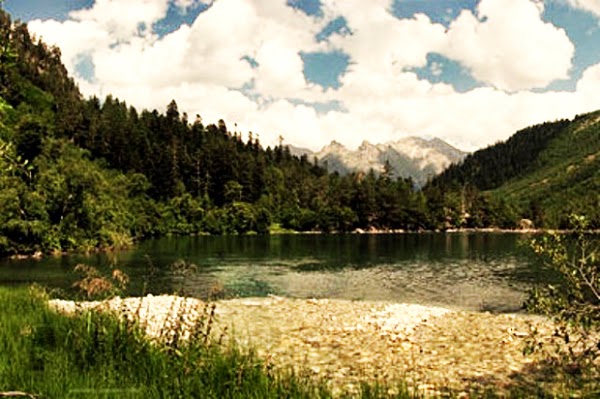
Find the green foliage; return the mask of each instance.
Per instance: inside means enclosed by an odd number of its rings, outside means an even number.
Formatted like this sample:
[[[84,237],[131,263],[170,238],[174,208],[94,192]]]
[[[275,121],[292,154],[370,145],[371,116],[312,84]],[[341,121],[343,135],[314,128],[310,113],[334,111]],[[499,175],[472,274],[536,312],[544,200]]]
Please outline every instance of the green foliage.
[[[0,218],[0,255],[120,247],[130,245],[133,239],[169,234],[267,234],[272,223],[279,223],[283,228],[304,231],[343,232],[359,229],[402,230],[497,227],[514,228],[522,216],[553,226],[564,224],[566,210],[551,202],[558,196],[569,196],[565,209],[587,211],[593,226],[600,226],[599,156],[589,152],[584,165],[568,172],[580,183],[569,187],[567,179],[560,180],[556,193],[514,184],[514,190],[487,192],[481,190],[495,188],[536,173],[537,168],[555,163],[556,159],[576,156],[584,149],[599,152],[597,127],[586,117],[531,127],[517,134],[506,143],[476,153],[462,164],[451,169],[419,193],[410,179],[390,179],[389,173],[327,174],[325,169],[303,157],[296,157],[283,145],[265,149],[254,136],[244,143],[239,132],[230,132],[224,121],[204,126],[199,114],[191,124],[185,114],[180,113],[174,100],[169,103],[166,113],[136,109],[109,95],[102,103],[97,97],[84,100],[60,60],[60,51],[31,38],[25,24],[13,23],[7,13],[0,9],[0,52],[8,61],[0,66],[0,202],[4,211]],[[578,136],[576,151],[568,154],[560,152],[566,130]]]
[[[157,204],[160,215],[157,221],[162,234],[196,234],[202,231],[202,223],[205,213],[204,209],[205,205],[202,199],[192,197],[188,192],[183,195],[171,198],[168,202]]]
[[[31,180],[32,165],[30,164],[28,159],[23,159],[23,157],[17,153],[17,150],[11,141],[7,142],[0,139],[0,163],[4,176],[20,177],[27,180]]]
[[[17,154],[26,160],[30,162],[36,158],[42,152],[42,144],[43,138],[47,136],[47,133],[45,127],[41,121],[37,120],[33,117],[26,115],[19,124],[16,129],[16,133],[14,138]]]
[[[1,8],[2,4],[0,2],[0,77],[0,94],[3,94],[2,87],[7,85],[6,84],[12,69],[15,67],[17,60],[17,55],[10,38],[10,20]]]
[[[510,204],[512,210],[506,208],[508,218],[526,218],[532,220],[537,228],[567,228],[570,213],[586,214],[591,228],[600,228],[600,136],[599,111],[587,114],[579,116],[571,121],[561,121],[533,126],[518,132],[507,141],[476,152],[465,159],[463,163],[452,166],[432,181],[424,191],[428,191],[435,187],[443,191],[453,190],[458,192],[466,187],[474,187],[480,190],[487,190],[496,198],[503,198],[505,202]]]
[[[0,161],[3,165],[0,175],[0,205],[3,210],[1,217],[0,236],[4,237],[4,248],[0,248],[2,253],[27,253],[79,249],[91,250],[98,247],[123,247],[131,244],[131,232],[136,230],[136,219],[130,210],[133,199],[129,195],[130,184],[124,175],[103,169],[99,163],[87,160],[85,152],[61,140],[46,139],[40,153],[32,163],[16,154],[16,149],[9,143],[0,144]]]
[[[0,97],[0,117],[3,117],[6,111],[10,108],[11,108],[1,96]]]
[[[12,107],[8,104],[6,103],[4,99],[0,96],[0,139],[8,139],[8,133],[9,131],[7,126],[6,125],[7,114],[12,110]]]
[[[129,209],[127,186],[127,178],[120,174],[103,169],[99,163],[88,160],[84,152],[64,142],[49,142],[38,165],[40,172],[35,186],[48,201],[47,213],[49,222],[57,227],[66,239],[62,246],[66,249],[75,249],[80,246],[99,247],[117,246],[124,243],[121,237],[117,240],[119,235],[128,236],[134,223],[134,218]]]
[[[478,151],[470,155],[461,163],[457,165],[452,165],[432,181],[432,185],[447,185],[452,183],[461,185],[470,184],[475,186],[482,190],[487,190],[499,187],[506,182],[517,177],[525,175],[530,172],[540,164],[539,157],[551,140],[558,136],[569,125],[569,121],[562,120],[557,122],[546,123],[529,127],[516,133],[506,141]]]
[[[201,316],[191,328],[192,341],[180,340],[181,335],[176,332],[182,319],[178,314],[161,329],[165,335],[155,342],[149,340],[143,332],[143,325],[111,313],[89,310],[69,316],[60,314],[48,308],[47,294],[39,289],[30,290],[0,288],[0,326],[0,393],[12,391],[28,392],[38,397],[59,398],[82,396],[89,398],[328,398],[333,396],[325,382],[316,380],[284,370],[275,371],[251,352],[246,353],[235,347],[222,345],[210,334],[215,312],[214,304],[196,310]],[[372,385],[364,383],[358,396],[367,398],[390,397],[386,386]],[[400,383],[396,398],[411,398],[404,385]]]
[[[585,217],[573,215],[571,219],[573,230],[569,235],[550,233],[542,238],[532,240],[530,245],[534,252],[541,258],[545,265],[559,273],[562,278],[561,284],[538,288],[532,291],[526,304],[529,309],[552,316],[559,323],[555,334],[556,341],[549,343],[533,340],[528,349],[547,350],[551,361],[558,366],[568,367],[571,373],[581,374],[587,377],[596,378],[600,376],[600,297],[600,238],[588,232],[589,223]]]

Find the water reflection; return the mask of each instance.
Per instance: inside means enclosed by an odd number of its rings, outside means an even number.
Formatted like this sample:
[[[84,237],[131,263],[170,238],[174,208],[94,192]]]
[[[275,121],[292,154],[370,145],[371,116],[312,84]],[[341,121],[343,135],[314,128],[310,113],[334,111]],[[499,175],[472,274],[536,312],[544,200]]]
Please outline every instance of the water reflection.
[[[105,254],[67,256],[36,261],[1,261],[0,266],[0,284],[25,284],[37,281],[53,287],[68,288],[77,277],[70,272],[77,263],[86,263],[106,271],[115,264],[129,274],[131,281],[128,294],[181,292],[203,298],[213,294],[229,296],[262,296],[270,294],[298,297],[323,297],[361,300],[384,300],[431,304],[473,309],[515,310],[520,307],[526,291],[533,281],[553,279],[530,261],[517,244],[521,236],[510,234],[427,234],[398,235],[293,235],[232,237],[196,237],[168,238],[146,241],[132,251],[122,252],[111,258]],[[182,261],[196,266],[195,270],[184,275],[171,269],[171,264]]]

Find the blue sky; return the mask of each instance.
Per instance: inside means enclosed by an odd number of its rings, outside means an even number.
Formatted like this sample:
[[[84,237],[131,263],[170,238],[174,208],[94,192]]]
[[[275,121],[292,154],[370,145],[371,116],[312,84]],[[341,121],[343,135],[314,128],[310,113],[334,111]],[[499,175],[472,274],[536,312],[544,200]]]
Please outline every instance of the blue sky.
[[[282,133],[288,143],[317,149],[333,139],[352,147],[367,139],[378,143],[412,135],[437,136],[469,151],[506,138],[516,130],[527,125],[599,109],[600,101],[592,94],[600,84],[600,0],[374,0],[367,2],[356,0],[220,0],[216,2],[193,0],[6,0],[4,7],[16,18],[29,23],[30,31],[62,49],[63,61],[86,95],[114,94],[139,108],[162,108],[173,98],[190,114],[200,113],[208,122],[221,117],[245,131],[261,132],[261,138],[269,145]]]

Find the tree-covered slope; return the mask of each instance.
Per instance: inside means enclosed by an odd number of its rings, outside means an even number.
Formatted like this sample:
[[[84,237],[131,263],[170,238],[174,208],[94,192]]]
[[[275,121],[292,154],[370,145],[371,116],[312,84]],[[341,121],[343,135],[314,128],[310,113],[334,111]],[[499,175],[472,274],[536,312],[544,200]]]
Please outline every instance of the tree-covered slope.
[[[538,226],[566,227],[569,213],[586,214],[593,222],[595,228],[600,227],[600,111],[577,117],[554,138],[550,140],[545,150],[540,153],[537,159],[538,166],[525,175],[507,182],[495,190],[494,194],[518,203]]]
[[[120,246],[130,243],[135,230],[134,202],[141,198],[131,194],[135,177],[108,170],[102,162],[93,160],[88,152],[72,144],[67,135],[78,124],[77,115],[82,103],[81,96],[60,61],[60,52],[31,39],[24,24],[12,22],[7,14],[0,10],[0,255]]]
[[[24,24],[11,21],[10,16],[0,9],[0,255],[112,247],[129,243],[134,239],[156,235],[209,233],[218,234],[267,233],[273,222],[297,230],[346,231],[358,228],[411,229],[433,227],[436,221],[429,219],[423,194],[416,192],[411,181],[366,173],[339,177],[308,161],[307,157],[294,157],[287,147],[264,148],[256,137],[242,142],[241,133],[228,130],[224,121],[205,125],[198,114],[191,119],[178,110],[176,102],[171,100],[165,113],[136,109],[113,97],[84,99],[60,61],[60,51],[32,38]]]
[[[487,191],[495,198],[501,198],[516,207],[521,215],[532,219],[537,227],[565,227],[569,213],[578,213],[587,215],[596,227],[600,227],[600,111],[576,117],[573,121],[561,121],[537,125],[518,132],[506,141],[476,152],[466,158],[462,163],[452,166],[431,182],[429,187],[440,187],[445,189],[458,188],[468,186]]]
[[[467,184],[473,185],[481,190],[489,190],[499,187],[508,181],[528,174],[541,166],[539,156],[547,147],[553,138],[557,137],[570,123],[564,120],[556,122],[540,124],[522,130],[516,133],[505,142],[498,143],[469,155],[462,162],[450,166],[432,181],[432,185],[448,186],[454,184],[462,185]]]

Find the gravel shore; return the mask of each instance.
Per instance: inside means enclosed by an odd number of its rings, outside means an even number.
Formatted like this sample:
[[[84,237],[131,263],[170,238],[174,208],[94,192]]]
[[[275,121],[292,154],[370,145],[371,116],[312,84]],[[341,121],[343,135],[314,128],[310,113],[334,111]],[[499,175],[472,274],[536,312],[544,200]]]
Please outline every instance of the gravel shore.
[[[291,367],[298,371],[306,371],[329,381],[334,389],[352,391],[363,380],[393,383],[399,379],[407,381],[410,387],[424,393],[439,393],[440,387],[466,392],[488,387],[501,391],[507,389],[519,379],[528,378],[534,358],[523,355],[525,340],[534,328],[548,332],[552,329],[549,321],[542,318],[521,314],[496,314],[456,310],[412,304],[319,299],[313,300],[268,297],[221,300],[216,301],[213,335],[225,334],[225,339],[233,339],[241,347],[254,348],[259,356],[274,367]],[[162,339],[173,325],[180,324],[190,326],[207,312],[207,304],[196,299],[162,295],[139,298],[117,298],[104,302],[79,302],[52,300],[50,306],[67,313],[87,308],[111,309],[127,316],[139,318],[148,335],[156,339]]]

